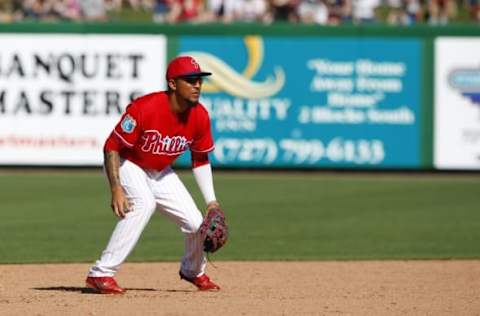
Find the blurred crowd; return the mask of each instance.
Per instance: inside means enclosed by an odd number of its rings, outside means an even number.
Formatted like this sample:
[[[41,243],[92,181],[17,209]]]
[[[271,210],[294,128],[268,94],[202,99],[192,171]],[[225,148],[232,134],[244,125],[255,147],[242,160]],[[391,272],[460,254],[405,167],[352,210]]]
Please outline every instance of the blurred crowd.
[[[254,22],[267,24],[280,21],[296,23],[327,25],[379,23],[385,23],[397,25],[409,25],[417,23],[428,23],[434,25],[443,25],[459,19],[459,15],[463,14],[463,21],[480,22],[480,0],[22,0],[0,0],[0,22],[11,22],[27,20],[100,21],[107,21],[123,10],[129,10],[133,12],[147,12],[153,21],[159,23],[198,23],[221,22],[225,23],[242,22]]]

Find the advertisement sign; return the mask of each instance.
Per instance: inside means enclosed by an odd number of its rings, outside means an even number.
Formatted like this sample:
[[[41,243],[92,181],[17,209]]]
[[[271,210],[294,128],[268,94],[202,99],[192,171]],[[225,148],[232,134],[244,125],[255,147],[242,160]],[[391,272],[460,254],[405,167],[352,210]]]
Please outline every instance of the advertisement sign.
[[[435,101],[434,132],[434,166],[439,169],[480,169],[480,38],[438,38],[435,42]]]
[[[0,165],[101,165],[103,143],[131,99],[148,92],[165,89],[166,38],[162,36],[136,35],[79,35],[73,34],[63,35],[31,34],[0,34]]]
[[[201,37],[181,37],[179,41],[179,53],[193,55],[206,71],[210,71],[214,74],[205,81],[201,102],[208,108],[216,141],[216,148],[212,156],[213,165],[234,167],[259,166],[265,167],[402,168],[420,167],[420,133],[421,49],[420,42],[414,39],[336,38],[273,37],[265,38],[256,36],[238,37],[225,37],[205,36]],[[188,164],[190,158],[182,156],[181,163]]]

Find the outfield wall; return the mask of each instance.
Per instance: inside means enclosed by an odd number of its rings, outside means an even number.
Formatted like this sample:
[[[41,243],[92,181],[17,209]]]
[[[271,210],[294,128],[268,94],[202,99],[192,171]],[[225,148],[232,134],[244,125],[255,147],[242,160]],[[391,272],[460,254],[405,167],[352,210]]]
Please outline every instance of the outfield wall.
[[[97,166],[101,164],[103,141],[130,100],[144,93],[165,88],[164,76],[167,60],[178,54],[194,55],[204,68],[215,74],[205,83],[202,102],[209,110],[217,146],[211,161],[217,167],[359,169],[480,169],[480,27],[458,27],[432,28],[425,26],[411,28],[371,27],[322,27],[287,25],[185,25],[173,26],[118,24],[0,24],[0,165],[16,165]],[[176,163],[189,166],[189,156],[183,156]]]

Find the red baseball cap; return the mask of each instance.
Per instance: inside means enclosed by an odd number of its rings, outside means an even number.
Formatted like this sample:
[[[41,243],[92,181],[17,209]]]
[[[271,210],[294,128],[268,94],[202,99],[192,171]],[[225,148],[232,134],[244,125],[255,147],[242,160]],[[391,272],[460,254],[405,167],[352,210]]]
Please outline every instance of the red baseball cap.
[[[190,56],[180,56],[171,60],[167,68],[166,78],[167,80],[180,77],[192,77],[205,76],[209,76],[213,73],[202,71],[197,61]]]

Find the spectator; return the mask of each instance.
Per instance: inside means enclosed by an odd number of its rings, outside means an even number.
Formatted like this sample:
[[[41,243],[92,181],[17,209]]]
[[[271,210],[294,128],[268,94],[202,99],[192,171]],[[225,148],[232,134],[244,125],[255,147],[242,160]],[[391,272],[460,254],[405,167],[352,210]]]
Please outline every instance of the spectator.
[[[470,0],[469,6],[470,16],[472,20],[473,21],[479,23],[480,21],[480,0]]]
[[[25,13],[24,9],[23,4],[24,1],[20,0],[13,0],[10,2],[11,6],[11,15],[10,15],[12,23],[13,22],[20,21],[24,19],[25,17]]]
[[[404,0],[386,0],[386,4],[388,8],[388,13],[386,19],[388,24],[395,25],[403,25],[407,24],[407,20],[408,22],[406,11],[405,12]]]
[[[105,5],[103,0],[78,0],[81,10],[83,19],[85,20],[92,21],[102,21],[106,20],[106,10]]]
[[[352,5],[350,0],[330,0],[327,2],[329,13],[329,24],[334,25],[338,25],[344,23],[348,23],[352,21]]]
[[[20,1],[21,5],[20,10],[22,17],[22,19],[25,19],[30,20],[39,18],[38,8],[39,4],[36,0],[27,0],[23,1]]]
[[[267,12],[267,4],[265,0],[236,0],[233,9],[233,18],[235,21],[250,22],[262,22]]]
[[[444,25],[448,23],[450,19],[455,17],[457,13],[457,6],[455,0],[428,0],[428,8],[429,20],[428,20],[431,25]]]
[[[123,1],[121,0],[104,0],[104,6],[106,11],[112,11],[119,12],[122,10],[123,6]]]
[[[46,2],[41,0],[26,0],[20,5],[22,5],[21,9],[21,13],[24,19],[31,20],[36,20],[44,18],[46,18],[46,14],[49,10],[47,9]]]
[[[297,8],[300,0],[268,0],[269,8],[268,10],[267,21],[279,21],[296,22],[298,21]]]
[[[0,0],[0,23],[7,23],[12,21],[13,19],[12,10],[10,1],[6,0]]]
[[[380,0],[352,0],[352,12],[353,22],[357,24],[373,23],[377,22],[376,10],[380,4]]]
[[[203,12],[203,0],[171,0],[169,7],[170,9],[166,20],[170,23],[187,22],[195,22],[201,19]]]
[[[157,23],[164,23],[168,21],[168,16],[170,9],[170,4],[168,0],[157,0],[154,5],[153,8],[153,21]]]
[[[329,23],[329,10],[326,4],[323,0],[302,0],[298,7],[298,14],[299,18],[302,23],[311,24],[320,24],[324,25]]]
[[[81,19],[82,17],[82,12],[79,3],[75,0],[59,0],[54,3],[53,7],[53,11],[54,13],[59,19],[73,21],[77,21]]]
[[[407,20],[407,24],[409,24],[409,25],[423,21],[424,12],[422,3],[420,1],[422,0],[404,0],[405,10]]]
[[[155,5],[155,1],[151,0],[127,0],[129,7],[135,10],[137,10],[141,9],[141,8],[150,10],[153,9],[154,5]],[[117,11],[117,12],[122,10],[124,6],[124,0],[105,0],[105,6],[106,10],[111,11]]]
[[[130,6],[133,8],[139,10],[137,9],[148,11],[152,10],[154,6],[156,1],[154,0],[129,0]]]
[[[218,21],[228,23],[234,20],[235,5],[237,0],[207,0],[205,6],[205,10],[202,19],[205,22],[213,22]]]

